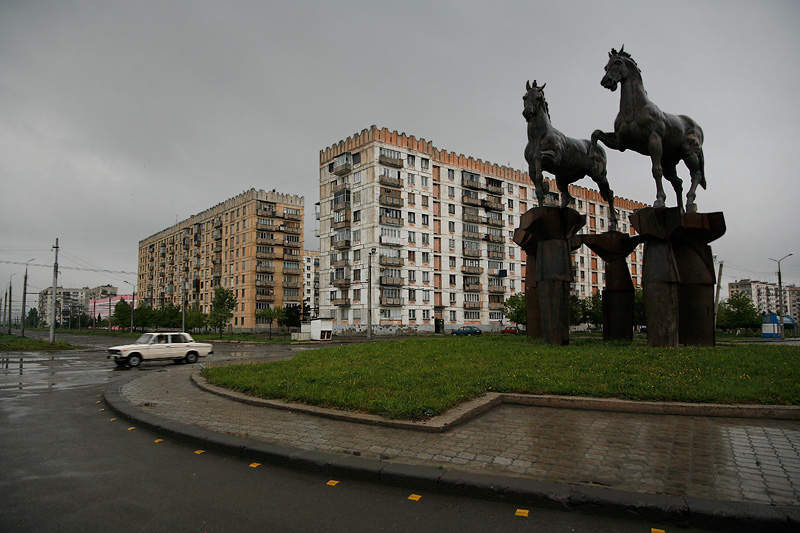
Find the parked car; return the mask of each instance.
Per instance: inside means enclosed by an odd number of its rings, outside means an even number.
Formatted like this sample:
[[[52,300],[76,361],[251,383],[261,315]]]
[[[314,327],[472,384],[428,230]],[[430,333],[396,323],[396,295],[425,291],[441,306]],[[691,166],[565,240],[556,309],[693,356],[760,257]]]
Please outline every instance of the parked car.
[[[178,363],[194,363],[201,357],[207,356],[213,353],[213,346],[208,343],[195,342],[193,338],[187,333],[169,332],[171,333],[146,333],[139,337],[134,344],[115,346],[108,348],[108,359],[113,359],[118,366],[138,367],[143,361],[162,360],[172,360]]]
[[[520,333],[521,330],[516,326],[512,326],[510,325],[505,327],[501,330],[502,335],[503,334],[515,334]]]
[[[464,326],[452,331],[451,335],[467,335],[465,336],[474,335],[478,335],[482,333],[480,329],[474,326]]]

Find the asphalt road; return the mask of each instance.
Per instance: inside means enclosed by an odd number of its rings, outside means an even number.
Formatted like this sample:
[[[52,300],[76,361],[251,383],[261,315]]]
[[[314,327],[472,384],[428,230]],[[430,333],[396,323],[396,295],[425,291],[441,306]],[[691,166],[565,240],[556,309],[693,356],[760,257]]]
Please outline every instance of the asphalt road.
[[[329,479],[266,465],[252,465],[243,460],[211,452],[203,452],[135,427],[106,410],[101,397],[108,381],[135,373],[169,370],[169,363],[144,364],[139,370],[116,370],[99,347],[108,343],[93,336],[94,347],[82,351],[52,354],[0,354],[0,527],[0,531],[370,531],[504,531],[565,532],[649,532],[653,528],[671,531],[664,526],[558,511],[528,509],[528,516],[519,516],[516,505],[439,495],[347,481],[331,484]],[[267,356],[265,347],[215,344],[215,358],[246,358]],[[287,349],[278,349],[275,358],[287,356]]]

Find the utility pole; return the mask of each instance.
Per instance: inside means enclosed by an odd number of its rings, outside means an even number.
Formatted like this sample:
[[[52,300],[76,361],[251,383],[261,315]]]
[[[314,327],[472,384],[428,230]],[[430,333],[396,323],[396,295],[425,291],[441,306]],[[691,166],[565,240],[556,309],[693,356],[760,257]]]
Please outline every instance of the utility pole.
[[[783,308],[782,288],[781,265],[781,261],[793,255],[791,253],[778,260],[770,258],[769,259],[777,262],[778,266],[778,302],[779,314],[778,318],[779,330],[779,337],[782,341],[784,339]]]
[[[372,261],[373,257],[376,252],[376,248],[372,248],[368,257],[368,283],[367,306],[368,315],[367,318],[367,339],[372,341]]]
[[[53,281],[51,299],[50,320],[49,341],[52,345],[55,341],[55,319],[57,286],[58,266],[58,237],[54,247],[55,251],[55,255],[53,275]]]
[[[28,273],[28,263],[34,260],[33,258],[26,263],[24,278],[23,290],[22,301],[22,309],[21,316],[22,320],[21,329],[21,335],[24,339],[25,335],[26,306],[27,281]]]
[[[714,322],[715,330],[717,324],[718,308],[720,295],[720,291],[722,282],[722,274],[724,261],[720,261],[718,273],[717,278],[717,283],[715,299],[715,304],[714,308],[715,310]]]
[[[10,277],[9,283],[8,296],[8,328],[7,333],[11,336],[12,322],[12,309],[13,305],[12,292],[12,277],[17,273],[12,273]]]

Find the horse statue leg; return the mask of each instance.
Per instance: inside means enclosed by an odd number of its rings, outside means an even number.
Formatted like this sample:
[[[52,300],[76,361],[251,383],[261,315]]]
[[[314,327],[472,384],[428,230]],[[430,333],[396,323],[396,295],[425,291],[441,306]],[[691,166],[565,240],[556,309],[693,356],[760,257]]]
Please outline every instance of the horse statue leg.
[[[702,149],[701,147],[698,153],[684,159],[684,163],[689,168],[692,180],[691,186],[687,194],[687,212],[692,213],[697,213],[697,208],[695,201],[696,193],[696,189],[698,185],[702,186],[705,190],[706,184],[704,173],[704,161]]]
[[[589,164],[589,175],[594,182],[598,185],[602,198],[608,203],[610,220],[609,231],[616,231],[618,226],[618,221],[614,205],[614,195],[607,179],[607,161],[605,151],[601,148],[597,149],[596,146],[593,155],[590,155]]]
[[[675,192],[677,200],[677,203],[681,213],[684,213],[683,194],[683,182],[677,173],[677,162],[668,161],[664,163],[663,170],[663,175],[665,179],[670,182]]]
[[[663,208],[666,204],[666,195],[664,191],[662,183],[663,169],[661,162],[663,152],[662,139],[656,132],[650,134],[648,141],[648,151],[651,158],[652,166],[652,174],[656,184],[657,193],[656,200],[653,204],[655,208]]]
[[[533,162],[529,161],[529,173],[534,185],[539,207],[543,206],[548,192],[549,192],[549,185],[544,179],[542,173],[541,151],[537,150],[537,152],[533,158]]]

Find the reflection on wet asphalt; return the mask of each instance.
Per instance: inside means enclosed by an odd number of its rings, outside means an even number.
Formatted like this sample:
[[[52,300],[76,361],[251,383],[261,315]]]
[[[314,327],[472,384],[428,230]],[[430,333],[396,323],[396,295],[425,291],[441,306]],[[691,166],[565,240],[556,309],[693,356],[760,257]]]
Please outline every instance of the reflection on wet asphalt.
[[[65,338],[68,342],[87,347],[79,350],[49,353],[39,352],[0,352],[0,401],[12,398],[18,398],[51,391],[105,383],[115,378],[131,372],[148,372],[159,371],[176,365],[172,362],[147,362],[137,369],[117,368],[113,362],[107,359],[107,347],[124,343],[127,339],[102,338],[78,335]],[[266,357],[268,349],[262,345],[247,345],[220,343],[215,343],[213,356],[202,358],[200,362],[210,362],[228,359],[240,360]],[[279,348],[269,351],[283,351]]]

